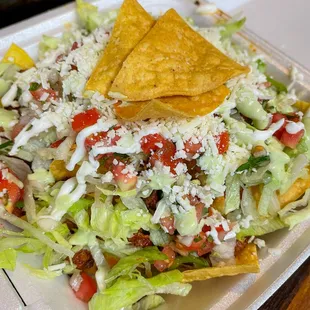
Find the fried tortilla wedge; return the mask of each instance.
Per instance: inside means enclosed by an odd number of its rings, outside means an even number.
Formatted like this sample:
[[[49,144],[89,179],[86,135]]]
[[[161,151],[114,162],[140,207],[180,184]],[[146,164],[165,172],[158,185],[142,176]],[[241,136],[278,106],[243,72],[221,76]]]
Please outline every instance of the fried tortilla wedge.
[[[236,256],[236,265],[227,266],[219,267],[210,267],[199,269],[192,270],[188,270],[183,272],[183,282],[201,281],[212,278],[226,276],[233,276],[238,274],[249,273],[258,273],[260,270],[257,252],[256,245],[254,244],[249,244]]]
[[[97,91],[106,97],[113,81],[120,69],[124,61],[138,43],[150,30],[154,23],[153,19],[136,0],[125,0],[121,7],[109,41],[100,60],[91,75],[85,87],[85,91]]]
[[[282,208],[288,204],[288,203],[293,202],[299,199],[305,192],[309,187],[310,189],[310,175],[309,173],[306,179],[301,178],[297,179],[289,189],[284,194],[278,195],[279,202],[281,207]]]
[[[124,120],[133,121],[142,120],[150,118],[179,117],[193,117],[205,115],[215,110],[225,99],[229,93],[229,89],[225,86],[222,85],[216,89],[203,94],[191,97],[180,96],[176,96],[160,98],[147,101],[116,104],[115,109],[116,115]]]
[[[170,9],[163,16],[159,18],[155,25],[145,37],[141,41],[127,58],[112,85],[109,96],[118,99],[123,99],[127,101],[143,101],[163,97],[180,95],[187,96],[194,96],[202,94],[214,89],[224,84],[228,80],[241,74],[249,72],[249,68],[240,65],[222,53],[193,29],[179,16],[175,10]]]
[[[307,178],[300,178],[295,181],[291,186],[284,194],[279,194],[278,192],[278,198],[280,205],[281,208],[285,207],[287,204],[295,201],[299,199],[305,192],[309,187],[310,189],[310,174],[308,174]],[[260,185],[251,187],[251,192],[256,202],[257,207],[260,199],[263,187],[260,183]]]

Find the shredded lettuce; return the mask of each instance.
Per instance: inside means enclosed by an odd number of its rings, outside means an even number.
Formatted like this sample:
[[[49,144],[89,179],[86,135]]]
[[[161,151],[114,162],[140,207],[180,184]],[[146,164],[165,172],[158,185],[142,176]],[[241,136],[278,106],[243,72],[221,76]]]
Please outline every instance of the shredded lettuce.
[[[272,232],[283,228],[288,226],[287,224],[282,221],[279,217],[274,217],[276,218],[267,218],[257,219],[254,221],[252,221],[250,227],[246,228],[242,228],[237,234],[237,239],[243,239],[244,237],[253,236],[261,236]]]
[[[60,39],[58,38],[46,35],[43,35],[41,40],[39,44],[39,56],[40,58],[44,57],[45,53],[51,50],[57,49],[58,46],[60,42]]]
[[[126,276],[131,274],[140,264],[148,262],[152,263],[156,260],[164,260],[168,257],[163,253],[159,251],[157,247],[147,247],[138,251],[131,255],[121,258],[118,263],[114,266],[108,274],[106,280],[107,284],[112,281],[121,276]]]
[[[274,179],[271,182],[265,185],[264,186],[262,192],[261,197],[259,201],[258,208],[258,213],[262,216],[269,217],[274,212],[270,212],[271,200],[275,192],[280,186],[280,184],[278,180]]]
[[[159,246],[163,246],[168,244],[171,240],[171,236],[163,231],[162,229],[151,229],[150,232],[150,239],[154,245]]]
[[[165,301],[162,296],[156,295],[148,295],[150,296],[146,296],[132,306],[132,310],[149,310],[154,309],[161,305],[161,304],[165,303]]]
[[[69,213],[73,216],[83,210],[88,210],[94,202],[94,199],[92,198],[81,198],[76,202],[68,209],[68,213]]]
[[[120,239],[125,240],[141,228],[146,229],[144,230],[156,229],[157,226],[151,223],[151,215],[148,211],[140,209],[136,209],[128,210],[120,201],[117,205],[113,206],[111,201],[112,196],[109,196],[104,202],[99,199],[95,202],[91,208],[91,227],[100,234],[101,237],[105,239]]]
[[[17,250],[18,252],[31,253],[40,254],[44,253],[45,249],[46,249],[46,245],[37,239],[25,237],[5,237],[7,238],[0,239],[0,251],[12,248],[13,249]]]
[[[177,270],[162,273],[154,277],[147,279],[140,277],[133,279],[126,277],[121,277],[116,281],[114,285],[99,293],[95,294],[89,304],[90,310],[108,309],[111,310],[119,310],[123,308],[131,306],[145,296],[156,294],[173,294],[182,296],[186,296],[189,292],[191,288],[191,284],[184,284],[180,283],[183,277],[181,272]]]
[[[54,279],[54,278],[59,276],[62,275],[62,270],[52,271],[50,271],[46,269],[40,269],[34,268],[31,266],[27,264],[23,264],[24,267],[28,270],[30,274],[42,279]]]
[[[7,269],[12,271],[15,269],[16,263],[17,254],[15,250],[11,248],[10,248],[2,251],[0,251],[0,268],[2,268]]]
[[[259,216],[256,206],[256,202],[252,194],[250,189],[245,187],[243,190],[241,204],[242,213],[246,216],[250,216],[254,219],[258,218]]]
[[[267,81],[271,83],[271,84],[277,91],[279,93],[283,92],[286,93],[288,92],[287,87],[282,83],[272,78],[271,76],[267,75],[266,74]]]
[[[200,228],[198,224],[196,212],[196,208],[191,208],[189,211],[182,213],[175,214],[175,227],[178,231],[181,236],[195,235],[199,233],[200,232]]]
[[[220,33],[222,38],[230,38],[232,35],[241,30],[241,29],[244,25],[246,21],[246,19],[245,17],[241,19],[240,20],[227,23],[223,25],[220,25],[221,29]]]
[[[0,208],[0,218],[21,229],[24,230],[28,231],[32,236],[48,246],[57,252],[73,258],[74,252],[61,245],[54,242],[48,237],[47,237],[41,229],[37,228],[36,228],[27,222],[11,214],[10,214],[2,208]]]
[[[106,13],[102,13],[98,12],[98,8],[95,6],[82,0],[76,0],[77,8],[77,12],[83,27],[84,27],[90,32],[94,30],[101,25],[104,24],[106,25],[111,23],[114,22],[117,16],[117,10],[113,10]]]
[[[13,111],[8,110],[1,108],[0,109],[0,127],[3,127],[5,131],[12,128],[12,124],[17,121],[18,115]],[[1,93],[0,96],[1,98]]]
[[[193,264],[195,268],[200,268],[209,267],[209,264],[207,260],[201,257],[197,257],[189,254],[188,256],[177,256],[174,261],[172,265],[170,266],[169,270],[172,270],[178,268],[182,265],[187,264]]]
[[[226,191],[225,204],[224,213],[227,214],[239,208],[240,204],[240,176],[236,174],[237,175],[232,176],[228,173],[226,180]]]

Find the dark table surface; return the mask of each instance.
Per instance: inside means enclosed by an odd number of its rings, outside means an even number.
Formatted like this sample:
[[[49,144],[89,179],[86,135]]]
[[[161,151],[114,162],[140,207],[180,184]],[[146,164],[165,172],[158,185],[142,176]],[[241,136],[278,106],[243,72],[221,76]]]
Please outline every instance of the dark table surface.
[[[279,290],[271,296],[259,310],[282,310],[286,309],[293,310],[310,310],[310,257],[279,289]],[[30,17],[45,11],[51,9],[69,2],[68,0],[0,0],[0,28],[4,27]]]

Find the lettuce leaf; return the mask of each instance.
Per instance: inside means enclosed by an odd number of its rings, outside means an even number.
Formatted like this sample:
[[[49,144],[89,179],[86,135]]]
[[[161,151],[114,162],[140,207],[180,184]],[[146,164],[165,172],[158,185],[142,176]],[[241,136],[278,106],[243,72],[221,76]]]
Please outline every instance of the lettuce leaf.
[[[240,206],[240,176],[236,174],[237,175],[231,176],[229,173],[226,178],[226,193],[225,206],[224,213],[227,214],[239,208]]]
[[[88,210],[94,202],[94,199],[92,198],[81,198],[76,202],[68,209],[68,213],[69,213],[73,216],[78,213],[82,210]]]
[[[189,256],[180,256],[176,257],[173,263],[170,267],[169,270],[172,270],[180,267],[181,265],[186,264],[193,264],[195,268],[200,268],[209,267],[209,264],[207,260],[201,257],[196,257],[192,255],[187,255]]]
[[[283,228],[288,226],[287,224],[282,221],[279,217],[275,217],[275,218],[266,219],[266,218],[256,220],[251,222],[251,224],[249,228],[242,228],[237,234],[237,239],[243,239],[244,237],[253,236],[261,236],[272,232]]]
[[[258,213],[262,216],[268,217],[273,214],[270,211],[271,198],[275,192],[280,186],[280,184],[277,180],[273,179],[271,182],[265,185],[264,185],[261,196],[259,201],[258,208]]]
[[[49,51],[57,48],[60,42],[60,39],[58,38],[46,35],[43,35],[41,40],[39,44],[39,56],[40,58],[44,57],[45,53]]]
[[[154,309],[161,305],[161,304],[165,303],[165,301],[161,296],[157,295],[150,295],[143,298],[132,306],[132,310],[149,310]]]
[[[13,111],[8,110],[1,108],[0,109],[0,127],[3,127],[5,131],[11,128],[12,128],[12,122],[17,121],[18,117],[18,115]]]
[[[235,33],[241,30],[241,29],[244,25],[246,21],[246,19],[245,17],[237,21],[226,23],[225,25],[221,25],[222,30],[220,32],[222,38],[229,38]]]
[[[12,271],[15,269],[16,265],[16,260],[17,254],[15,250],[11,248],[1,251],[0,252],[0,268],[2,268],[7,269]]]
[[[106,281],[108,283],[116,279],[117,277],[130,275],[140,264],[148,262],[152,263],[156,260],[164,260],[168,258],[164,253],[160,252],[157,247],[147,247],[138,251],[133,254],[126,257],[121,258],[117,264],[112,268],[107,276]]]
[[[98,8],[95,6],[82,0],[76,0],[77,8],[77,12],[81,22],[84,28],[85,27],[90,32],[94,30],[98,27],[103,24],[105,25],[110,24],[115,21],[115,20],[117,16],[117,10],[113,10],[106,13],[102,13],[98,12]]]
[[[191,284],[184,284],[180,283],[183,277],[182,273],[177,270],[162,273],[152,278],[146,279],[139,277],[136,279],[131,279],[127,277],[121,277],[116,281],[114,285],[101,292],[94,295],[89,304],[89,310],[96,310],[105,309],[114,310],[119,310],[123,308],[131,306],[145,296],[159,293],[160,294],[172,294],[186,296],[189,292],[191,288]]]
[[[30,274],[35,276],[41,279],[54,279],[54,278],[59,276],[62,275],[62,271],[60,270],[54,271],[50,271],[46,269],[40,269],[34,268],[31,266],[27,264],[23,264],[24,267],[28,270]]]
[[[150,232],[150,239],[154,245],[159,246],[163,246],[168,244],[171,240],[171,236],[163,231],[162,229],[151,229]]]

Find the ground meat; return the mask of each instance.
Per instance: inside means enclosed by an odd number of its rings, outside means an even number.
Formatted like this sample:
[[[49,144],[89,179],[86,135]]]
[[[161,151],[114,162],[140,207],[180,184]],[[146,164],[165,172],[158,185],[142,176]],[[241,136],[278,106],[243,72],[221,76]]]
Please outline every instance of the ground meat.
[[[82,270],[88,269],[94,266],[94,260],[90,252],[91,251],[85,250],[87,249],[83,249],[75,253],[75,254],[72,259],[73,263],[77,266],[77,269]]]
[[[67,219],[62,223],[66,224],[71,233],[74,233],[78,228],[78,226],[73,222],[68,219]]]
[[[238,240],[237,240],[235,248],[235,253],[234,251],[235,257],[246,247],[246,246],[248,243],[246,238],[243,242]]]
[[[153,214],[155,212],[157,203],[159,200],[159,191],[154,190],[149,197],[143,199],[149,211]]]
[[[12,213],[14,215],[18,217],[21,217],[25,215],[26,214],[24,210],[20,208],[14,207]]]
[[[150,239],[149,235],[144,234],[144,233],[140,231],[136,233],[130,238],[128,238],[128,241],[133,245],[137,247],[144,247],[151,246],[153,245],[151,240]]]

